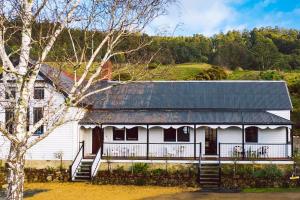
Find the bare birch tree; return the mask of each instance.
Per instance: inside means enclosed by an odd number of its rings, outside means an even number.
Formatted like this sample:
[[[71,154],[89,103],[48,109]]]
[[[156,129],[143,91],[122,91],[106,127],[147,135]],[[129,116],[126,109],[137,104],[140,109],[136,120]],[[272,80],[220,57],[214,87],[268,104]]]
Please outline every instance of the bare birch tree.
[[[70,120],[64,115],[71,109],[80,105],[86,98],[95,93],[104,91],[109,88],[104,88],[93,90],[89,89],[99,80],[99,76],[105,63],[115,56],[134,53],[148,44],[143,42],[131,49],[118,48],[123,39],[141,30],[155,18],[164,13],[166,6],[173,1],[169,0],[55,0],[0,0],[0,55],[2,67],[2,84],[10,100],[5,102],[5,107],[12,108],[13,116],[10,121],[11,127],[2,122],[0,126],[0,131],[10,142],[10,149],[7,161],[8,167],[8,178],[7,199],[23,199],[25,154],[30,148],[48,136],[54,129]],[[78,28],[87,33],[102,32],[101,43],[91,45],[88,41],[93,37],[84,37],[84,45],[79,45],[72,35],[72,31],[69,31],[69,39],[73,49],[73,55],[67,59],[73,65],[68,65],[75,75],[72,84],[68,89],[66,100],[58,106],[54,107],[48,102],[48,112],[37,123],[30,125],[27,118],[36,80],[41,69],[59,36],[67,28]],[[38,35],[33,30],[33,25],[45,22],[50,23],[50,28]],[[45,123],[47,128],[42,135],[34,138],[30,137]],[[37,58],[31,62],[33,46],[35,47]],[[83,71],[80,77],[76,74],[78,67]],[[100,60],[96,66],[94,64],[96,59]],[[32,37],[35,33],[39,37]],[[10,90],[13,86],[14,90]]]

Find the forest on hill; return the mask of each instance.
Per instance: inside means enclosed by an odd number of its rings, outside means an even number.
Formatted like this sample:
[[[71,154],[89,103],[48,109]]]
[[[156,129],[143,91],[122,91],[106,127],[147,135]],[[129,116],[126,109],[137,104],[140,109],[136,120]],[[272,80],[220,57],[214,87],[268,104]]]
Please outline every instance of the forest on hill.
[[[142,57],[145,59],[151,55],[156,54],[152,62],[166,65],[166,64],[197,63],[206,63],[225,67],[232,70],[239,68],[251,70],[266,70],[270,69],[289,70],[300,69],[300,30],[266,27],[264,28],[256,28],[252,30],[236,31],[230,31],[226,33],[220,33],[210,37],[198,34],[190,37],[174,37],[152,36],[145,34],[138,33],[129,36],[122,41],[118,48],[120,49],[133,48],[144,42],[152,41],[152,43],[133,55],[123,55],[113,58],[113,62],[122,63],[134,62],[134,59]],[[72,33],[78,51],[80,51],[85,44],[89,47],[85,49],[87,58],[91,53],[93,47],[100,43],[104,33],[98,32],[85,32],[80,29],[66,29],[59,37],[48,59],[49,62],[65,61],[67,57],[71,59],[74,54],[68,30]],[[54,24],[46,22],[34,25],[33,38],[39,38],[38,36],[47,34]],[[16,33],[15,37],[10,39],[9,47],[12,53],[18,44],[20,38]],[[32,52],[33,57],[37,57],[39,45],[33,45]],[[44,41],[38,41],[39,44]]]

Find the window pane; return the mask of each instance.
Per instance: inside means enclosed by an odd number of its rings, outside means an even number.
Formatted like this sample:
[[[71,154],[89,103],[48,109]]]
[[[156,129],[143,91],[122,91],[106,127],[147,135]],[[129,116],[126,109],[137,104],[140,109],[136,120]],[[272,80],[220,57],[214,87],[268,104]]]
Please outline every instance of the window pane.
[[[12,134],[13,132],[13,122],[14,114],[13,109],[9,108],[5,110],[5,122],[6,128],[8,131],[8,132]]]
[[[8,99],[15,99],[16,95],[16,88],[12,87],[11,87],[6,91],[5,92],[5,98]]]
[[[114,127],[113,130],[113,140],[125,140],[125,129],[119,129]]]
[[[176,142],[176,129],[172,128],[168,128],[170,129],[164,129],[164,141],[167,142]]]
[[[190,127],[182,127],[178,129],[177,130],[177,141],[185,142],[189,142],[190,140]]]
[[[38,122],[43,118],[43,108],[33,108],[33,122],[34,124]],[[40,127],[39,128],[35,133],[36,134],[42,134],[44,129],[43,125]]]
[[[245,129],[245,141],[248,142],[253,142],[257,143],[258,141],[258,128],[256,127],[249,127]]]
[[[126,130],[126,140],[138,140],[138,127],[133,127],[135,128],[127,129]]]
[[[44,88],[38,88],[38,87],[34,89],[34,99],[44,99]]]

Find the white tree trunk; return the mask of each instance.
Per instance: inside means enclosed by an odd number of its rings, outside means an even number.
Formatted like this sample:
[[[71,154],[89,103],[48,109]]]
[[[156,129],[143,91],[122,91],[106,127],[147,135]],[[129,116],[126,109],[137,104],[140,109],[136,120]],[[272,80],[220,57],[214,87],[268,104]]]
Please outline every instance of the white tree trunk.
[[[7,194],[7,200],[22,200],[23,198],[24,184],[25,173],[24,175],[24,169],[25,161],[24,154],[25,153],[20,150],[19,146],[12,144],[10,148],[10,151],[7,163],[8,165],[8,170],[7,179],[8,183]]]

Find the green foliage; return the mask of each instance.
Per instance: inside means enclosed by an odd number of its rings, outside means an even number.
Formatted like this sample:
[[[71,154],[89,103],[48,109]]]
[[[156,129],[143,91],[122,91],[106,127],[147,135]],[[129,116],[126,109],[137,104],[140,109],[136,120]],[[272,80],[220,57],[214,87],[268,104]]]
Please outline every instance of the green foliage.
[[[283,75],[279,72],[275,70],[268,70],[266,71],[261,71],[259,75],[260,77],[260,79],[265,80],[281,80],[283,79]]]
[[[149,166],[147,163],[134,163],[131,167],[131,171],[135,174],[146,174],[148,172]]]
[[[283,177],[283,172],[275,165],[267,165],[267,166],[263,168],[257,169],[254,171],[253,176],[257,178],[264,178],[273,179]]]
[[[120,72],[122,73],[115,74],[112,78],[112,80],[117,81],[127,81],[132,79],[132,77],[130,73],[124,72]]]
[[[225,70],[221,67],[213,66],[213,67],[206,70],[202,71],[196,76],[196,80],[223,80],[227,78],[227,74]]]

